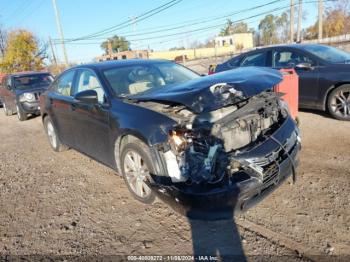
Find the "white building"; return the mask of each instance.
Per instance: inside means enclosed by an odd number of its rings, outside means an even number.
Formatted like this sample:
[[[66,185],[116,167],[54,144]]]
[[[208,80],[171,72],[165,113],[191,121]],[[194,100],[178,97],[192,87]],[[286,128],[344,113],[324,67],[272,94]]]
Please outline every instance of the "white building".
[[[214,42],[215,40],[215,45],[218,47],[233,46],[237,47],[238,46],[242,47],[242,49],[252,48],[253,46],[253,34],[251,33],[237,33],[239,34],[234,34],[226,36],[219,36],[215,37]]]

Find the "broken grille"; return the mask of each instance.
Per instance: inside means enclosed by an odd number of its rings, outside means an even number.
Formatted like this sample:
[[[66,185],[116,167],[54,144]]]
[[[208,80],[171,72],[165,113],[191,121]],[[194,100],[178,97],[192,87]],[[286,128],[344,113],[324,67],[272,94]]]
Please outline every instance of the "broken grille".
[[[277,163],[272,163],[264,168],[263,178],[263,182],[264,184],[268,184],[272,181],[278,176],[279,172],[279,168]]]
[[[34,94],[35,100],[39,100],[39,98],[41,94],[41,92],[37,92],[35,93]]]

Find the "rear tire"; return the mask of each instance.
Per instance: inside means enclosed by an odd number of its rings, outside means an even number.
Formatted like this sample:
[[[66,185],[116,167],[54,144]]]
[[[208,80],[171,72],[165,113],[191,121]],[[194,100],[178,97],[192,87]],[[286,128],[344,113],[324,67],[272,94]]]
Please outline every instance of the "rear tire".
[[[46,116],[44,119],[44,125],[45,131],[47,135],[51,146],[53,150],[57,152],[61,152],[67,150],[68,148],[67,146],[62,143],[57,135],[57,132],[49,116]]]
[[[28,119],[28,117],[26,113],[17,105],[16,104],[17,114],[19,121],[24,121]]]
[[[154,168],[151,160],[149,156],[149,151],[148,146],[136,139],[132,139],[134,140],[130,141],[122,147],[120,157],[121,168],[124,180],[126,184],[129,191],[130,191],[134,198],[143,203],[147,204],[151,204],[155,200],[155,196],[150,187],[144,182],[150,179],[149,173],[154,173]]]
[[[333,117],[340,120],[350,121],[350,84],[346,84],[338,87],[333,90],[328,97],[327,106],[329,112],[332,116]]]

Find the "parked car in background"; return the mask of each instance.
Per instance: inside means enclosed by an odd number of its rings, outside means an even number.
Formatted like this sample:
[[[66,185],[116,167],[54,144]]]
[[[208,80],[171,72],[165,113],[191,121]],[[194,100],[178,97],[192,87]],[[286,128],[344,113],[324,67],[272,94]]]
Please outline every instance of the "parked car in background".
[[[179,55],[181,56],[176,56],[174,59],[175,62],[178,63],[183,63],[187,61],[188,61],[188,59],[187,55]]]
[[[293,44],[291,45],[280,45],[256,49],[256,50],[241,54],[223,63],[216,66],[215,72],[220,72],[240,67],[250,66],[269,67],[277,69],[286,68],[294,68],[299,76],[299,107],[327,111],[335,118],[342,120],[350,120],[350,53],[341,50],[330,46],[315,44]]]
[[[176,63],[160,60],[120,60],[77,66],[66,71],[57,77],[50,87],[40,98],[40,106],[44,127],[53,150],[60,151],[71,147],[112,168],[122,175],[130,192],[136,199],[146,203],[151,203],[156,195],[179,211],[188,216],[204,219],[214,219],[232,217],[233,210],[240,211],[245,210],[266,196],[280,185],[291,174],[294,178],[300,144],[298,129],[289,114],[287,106],[271,88],[283,79],[278,71],[265,68],[245,68],[202,77],[190,70]]]
[[[27,120],[28,114],[32,114],[36,115],[40,114],[39,97],[48,87],[52,83],[53,79],[52,75],[48,73],[44,72],[24,72],[22,73],[18,73],[6,75],[2,80],[0,90],[0,97],[3,103],[3,108],[5,115],[9,116],[13,114],[13,113],[17,113],[18,119],[21,121]]]
[[[1,85],[3,78],[7,75],[5,74],[1,74],[0,72],[0,87],[1,89]],[[1,94],[0,97],[0,106],[2,106]]]

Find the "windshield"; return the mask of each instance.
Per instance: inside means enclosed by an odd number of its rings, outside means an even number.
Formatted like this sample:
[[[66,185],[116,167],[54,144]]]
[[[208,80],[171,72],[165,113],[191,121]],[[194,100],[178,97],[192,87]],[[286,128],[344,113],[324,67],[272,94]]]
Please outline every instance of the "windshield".
[[[34,74],[36,75],[32,75],[16,76],[14,78],[14,83],[15,89],[22,90],[37,88],[48,86],[50,85],[53,80],[53,77],[49,74]]]
[[[340,63],[349,62],[350,60],[350,53],[348,53],[344,51],[330,46],[318,45],[312,45],[308,46],[305,46],[304,49],[319,57],[329,62],[334,63]]]
[[[159,63],[132,65],[128,65],[124,67],[117,67],[110,69],[104,71],[104,74],[117,96],[124,96],[133,95],[152,90],[163,88],[169,85],[185,82],[200,76],[189,69],[175,63],[169,63],[161,62]]]

